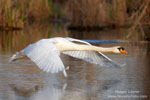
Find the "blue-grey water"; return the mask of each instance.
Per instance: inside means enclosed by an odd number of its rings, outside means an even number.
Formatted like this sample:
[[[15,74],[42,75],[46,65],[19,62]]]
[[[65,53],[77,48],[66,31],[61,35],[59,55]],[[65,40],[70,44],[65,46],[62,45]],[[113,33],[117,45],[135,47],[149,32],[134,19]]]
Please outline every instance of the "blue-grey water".
[[[150,100],[150,90],[150,52],[149,54],[150,47],[150,43],[140,42],[117,42],[120,41],[125,41],[124,38],[125,34],[123,30],[118,30],[102,32],[77,32],[67,31],[63,28],[61,28],[51,25],[53,26],[33,26],[37,28],[26,29],[22,31],[16,32],[1,32],[0,36],[0,100]],[[78,38],[84,40],[92,41],[93,45],[102,46],[106,47],[119,45],[124,47],[128,51],[127,55],[122,54],[104,53],[111,59],[120,64],[124,64],[123,68],[106,68],[101,66],[97,66],[89,63],[82,60],[77,59],[64,55],[60,55],[65,65],[71,68],[67,70],[68,78],[64,77],[62,72],[56,74],[46,73],[41,70],[31,61],[28,58],[22,59],[12,63],[8,63],[9,57],[14,53],[22,49],[29,44],[34,42],[42,38],[56,37],[57,36]],[[102,42],[94,44],[93,41],[94,40],[98,41],[103,40],[108,42]],[[111,41],[114,43],[111,43],[107,41]]]

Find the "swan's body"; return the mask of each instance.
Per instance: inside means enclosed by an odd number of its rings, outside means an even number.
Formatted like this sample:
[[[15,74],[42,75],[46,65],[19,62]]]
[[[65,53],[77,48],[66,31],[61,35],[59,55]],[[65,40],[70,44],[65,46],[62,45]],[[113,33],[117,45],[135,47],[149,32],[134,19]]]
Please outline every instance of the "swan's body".
[[[118,67],[119,65],[113,62],[113,61],[103,54],[100,52],[105,52],[122,53],[126,53],[126,52],[123,47],[118,46],[106,48],[95,46],[94,46],[87,42],[80,40],[71,38],[67,38],[55,37],[57,38],[43,39],[38,41],[34,43],[27,46],[26,48],[15,54],[10,58],[10,62],[26,56],[32,60],[38,67],[47,72],[56,73],[60,72],[58,71],[63,71],[65,76],[67,76],[66,72],[65,71],[65,67],[63,63],[60,58],[60,53],[63,53],[71,56],[77,58],[82,59],[89,62],[103,66]]]

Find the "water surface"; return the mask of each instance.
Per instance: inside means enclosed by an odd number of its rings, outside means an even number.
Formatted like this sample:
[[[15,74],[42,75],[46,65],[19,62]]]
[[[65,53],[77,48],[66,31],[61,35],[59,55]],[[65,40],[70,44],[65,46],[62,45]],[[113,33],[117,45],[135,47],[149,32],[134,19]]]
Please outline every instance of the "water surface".
[[[119,45],[124,47],[128,50],[128,55],[107,53],[105,54],[112,59],[117,63],[124,64],[124,68],[106,68],[101,66],[97,66],[81,60],[70,57],[65,55],[60,55],[65,65],[71,67],[67,72],[68,76],[66,79],[63,75],[61,71],[59,74],[51,74],[46,73],[41,70],[32,62],[26,58],[12,63],[8,63],[9,57],[14,53],[22,49],[29,44],[34,42],[42,38],[46,38],[59,36],[66,37],[72,37],[81,39],[86,40],[111,40],[124,41],[125,30],[115,30],[99,32],[85,32],[67,31],[63,25],[53,24],[55,25],[46,25],[42,26],[38,25],[33,26],[29,26],[25,29],[21,31],[9,32],[1,32],[0,35],[0,96],[0,100],[140,100],[149,100],[150,90],[150,70],[149,66],[150,62],[150,54],[149,52],[150,44],[146,43],[134,42],[136,43],[126,42],[104,43],[92,44],[106,47],[111,46]]]

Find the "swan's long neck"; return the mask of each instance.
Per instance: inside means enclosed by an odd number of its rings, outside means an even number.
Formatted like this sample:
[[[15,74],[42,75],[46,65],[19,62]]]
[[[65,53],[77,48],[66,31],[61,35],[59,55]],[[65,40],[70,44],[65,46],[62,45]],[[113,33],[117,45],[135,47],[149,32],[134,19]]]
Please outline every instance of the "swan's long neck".
[[[103,52],[113,52],[112,48],[110,47],[100,47],[92,46],[92,47],[94,51]]]
[[[87,50],[101,52],[113,52],[113,51],[112,47],[107,48],[105,47],[100,47],[89,45],[91,46],[87,45],[81,45],[79,46],[75,49],[80,50]]]
[[[55,44],[57,48],[58,48],[60,52],[69,51],[73,51],[77,50],[78,52],[78,50],[82,51],[87,50],[91,51],[104,52],[113,52],[113,51],[112,47],[107,48],[95,46],[89,45],[83,45],[69,44],[57,43]]]

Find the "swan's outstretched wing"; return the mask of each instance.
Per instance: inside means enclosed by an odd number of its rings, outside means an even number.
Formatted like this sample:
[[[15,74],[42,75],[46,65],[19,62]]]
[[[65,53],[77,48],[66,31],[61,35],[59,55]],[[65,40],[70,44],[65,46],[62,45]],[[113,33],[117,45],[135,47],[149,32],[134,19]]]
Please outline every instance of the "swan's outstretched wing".
[[[31,44],[21,51],[22,53],[26,54],[26,56],[30,58],[39,68],[47,72],[56,73],[60,71],[65,71],[65,67],[64,67],[63,63],[60,58],[59,56],[60,54],[58,50],[54,44],[50,42],[42,41],[38,41],[37,43]],[[65,72],[63,73],[66,74]]]
[[[87,45],[91,45],[91,44],[85,41],[83,41],[81,40],[68,37],[64,38],[76,44],[82,44]]]
[[[63,53],[73,57],[81,59],[91,63],[106,67],[120,67],[120,65],[114,62],[106,56],[103,54],[99,52],[93,51],[67,51],[63,52]]]

